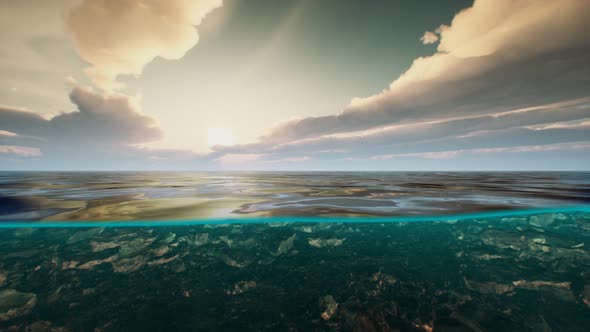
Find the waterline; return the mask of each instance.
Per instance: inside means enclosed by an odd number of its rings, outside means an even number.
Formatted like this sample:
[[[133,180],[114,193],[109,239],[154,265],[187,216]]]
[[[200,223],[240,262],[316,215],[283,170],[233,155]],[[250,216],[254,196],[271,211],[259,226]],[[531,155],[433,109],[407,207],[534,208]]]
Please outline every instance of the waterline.
[[[441,222],[477,219],[519,217],[543,214],[571,213],[573,212],[590,213],[590,205],[574,206],[510,210],[449,215],[416,216],[356,217],[346,217],[290,216],[268,217],[216,218],[208,218],[181,220],[152,220],[98,221],[43,221],[27,222],[0,221],[0,228],[6,229],[19,228],[63,228],[124,227],[155,227],[178,226],[205,225],[236,224],[250,224],[281,223],[285,222],[294,223],[388,223],[425,222]]]

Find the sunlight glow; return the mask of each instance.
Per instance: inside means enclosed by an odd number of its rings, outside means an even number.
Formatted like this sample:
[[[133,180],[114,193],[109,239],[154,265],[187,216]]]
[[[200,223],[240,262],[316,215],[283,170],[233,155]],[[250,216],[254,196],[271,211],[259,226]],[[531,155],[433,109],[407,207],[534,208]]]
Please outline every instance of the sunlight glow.
[[[232,145],[236,144],[236,137],[234,133],[226,128],[218,127],[209,127],[207,135],[207,144],[210,148],[217,145]]]

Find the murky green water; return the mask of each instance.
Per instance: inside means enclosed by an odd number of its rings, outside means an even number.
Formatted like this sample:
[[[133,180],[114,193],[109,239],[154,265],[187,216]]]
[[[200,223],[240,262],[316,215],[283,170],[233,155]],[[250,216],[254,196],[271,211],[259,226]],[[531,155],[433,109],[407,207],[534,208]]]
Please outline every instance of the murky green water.
[[[194,331],[243,330],[425,331],[586,331],[590,323],[590,213],[581,208],[553,212],[482,217],[414,222],[294,222],[196,225],[121,227],[85,228],[7,228],[0,230],[0,328],[19,331]]]

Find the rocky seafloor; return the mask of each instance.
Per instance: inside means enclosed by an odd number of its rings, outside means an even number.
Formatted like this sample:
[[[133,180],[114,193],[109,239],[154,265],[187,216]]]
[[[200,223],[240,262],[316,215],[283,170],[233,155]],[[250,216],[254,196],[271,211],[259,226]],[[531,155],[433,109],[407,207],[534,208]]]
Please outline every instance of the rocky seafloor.
[[[0,230],[0,329],[4,331],[588,331],[590,324],[590,213],[568,212],[522,216],[408,223],[275,223],[113,228],[21,228]]]

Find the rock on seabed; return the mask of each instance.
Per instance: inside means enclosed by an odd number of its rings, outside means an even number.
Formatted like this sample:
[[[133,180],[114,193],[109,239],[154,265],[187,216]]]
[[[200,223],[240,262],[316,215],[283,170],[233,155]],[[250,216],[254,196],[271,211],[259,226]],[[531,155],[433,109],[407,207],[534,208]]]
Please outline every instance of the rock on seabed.
[[[0,292],[0,321],[4,321],[28,314],[35,306],[37,303],[37,295],[33,293],[20,292],[16,290],[12,289],[7,289]]]

